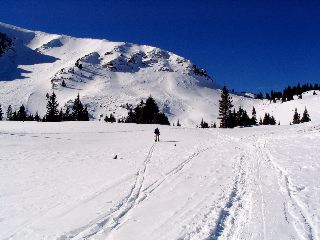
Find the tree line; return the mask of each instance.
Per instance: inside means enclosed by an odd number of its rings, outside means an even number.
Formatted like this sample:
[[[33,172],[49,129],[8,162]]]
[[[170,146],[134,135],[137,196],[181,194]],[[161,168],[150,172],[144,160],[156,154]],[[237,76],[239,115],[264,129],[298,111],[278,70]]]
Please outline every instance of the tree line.
[[[265,96],[260,92],[257,96],[256,98],[260,99],[264,99],[264,98],[274,102],[277,100],[281,100],[283,102],[289,101],[293,100],[293,96],[297,95],[301,100],[302,96],[302,92],[303,93],[307,91],[316,90],[320,90],[320,85],[318,84],[313,84],[307,83],[302,85],[299,83],[295,86],[288,86],[281,91],[276,91],[272,90],[270,93],[266,93]],[[314,91],[313,94],[316,95],[316,92]]]
[[[218,119],[220,119],[220,128],[233,128],[238,126],[243,127],[247,127],[257,125],[276,125],[276,120],[273,116],[268,113],[265,113],[264,118],[260,118],[259,123],[257,122],[256,111],[253,106],[251,117],[249,117],[246,111],[240,107],[237,111],[233,109],[232,99],[226,86],[224,86],[221,92],[221,98],[219,101],[219,115]],[[292,123],[294,124],[311,121],[310,117],[306,108],[305,109],[302,117],[300,120],[300,116],[297,112],[297,108],[295,111],[294,119]],[[201,128],[205,128],[209,127],[207,123],[202,119],[200,126]],[[280,125],[280,122],[277,123]]]
[[[6,112],[6,119],[10,121],[38,121],[49,122],[72,121],[89,121],[89,114],[86,106],[83,105],[80,99],[79,93],[74,100],[71,106],[67,106],[64,111],[61,107],[59,110],[59,104],[55,92],[53,92],[50,96],[47,92],[46,97],[47,101],[46,108],[46,114],[41,118],[37,112],[35,115],[29,114],[24,105],[21,105],[18,111],[13,111],[12,107],[10,104]],[[167,117],[164,113],[159,111],[159,108],[154,100],[151,96],[146,99],[145,103],[143,100],[134,108],[130,107],[128,111],[128,116],[125,118],[118,119],[119,124],[120,123],[155,124],[170,125],[170,123]],[[116,122],[116,119],[112,113],[110,115],[106,115],[104,119],[105,122]],[[0,120],[4,119],[3,112],[0,104]],[[176,126],[180,126],[179,120]]]
[[[257,125],[256,111],[254,107],[253,107],[251,116],[250,118],[247,112],[247,111],[240,107],[239,107],[237,111],[234,107],[233,109],[232,99],[226,86],[224,86],[221,92],[221,98],[219,101],[219,115],[218,119],[220,119],[220,128],[233,128],[238,126],[242,127],[246,127],[250,126]]]
[[[59,105],[56,94],[53,91],[50,96],[47,92],[46,97],[47,101],[46,108],[46,114],[41,118],[37,111],[35,115],[29,114],[27,110],[23,104],[20,106],[18,111],[13,111],[12,107],[13,106],[9,105],[6,112],[6,119],[10,121],[38,121],[49,122],[72,121],[89,121],[89,116],[87,108],[82,104],[79,93],[74,100],[72,106],[67,106],[65,112],[61,107],[59,110]],[[0,104],[0,120],[3,120],[3,112]]]

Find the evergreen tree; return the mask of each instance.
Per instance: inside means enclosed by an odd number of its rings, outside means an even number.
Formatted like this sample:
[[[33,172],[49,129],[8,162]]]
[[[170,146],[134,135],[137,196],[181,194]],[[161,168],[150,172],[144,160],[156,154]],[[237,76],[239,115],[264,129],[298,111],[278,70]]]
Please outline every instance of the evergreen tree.
[[[234,108],[232,113],[231,109],[230,111],[229,109],[228,116],[228,128],[233,128],[237,126],[236,121],[236,113]]]
[[[31,114],[29,115],[27,115],[26,120],[29,121],[34,121],[35,119],[33,115]]]
[[[209,128],[209,127],[208,123],[203,120],[203,117],[200,124],[200,128]]]
[[[79,92],[75,100],[74,101],[72,108],[73,114],[72,112],[73,116],[73,120],[77,121],[81,121],[84,109],[82,102],[81,103]]]
[[[167,117],[164,113],[159,112],[159,109],[154,99],[150,96],[146,101],[146,103],[144,103],[141,99],[141,101],[132,111],[132,108],[129,108],[127,117],[125,120],[126,123],[150,124],[155,124],[170,125],[170,123]]]
[[[38,122],[42,120],[41,119],[38,113],[37,111],[34,117],[34,120]]]
[[[311,121],[309,114],[305,106],[305,109],[303,113],[303,115],[301,119],[301,123],[307,122]]]
[[[257,93],[256,99],[263,99],[263,95],[260,91],[258,95]]]
[[[269,113],[265,113],[264,120],[263,118],[262,125],[276,125],[276,120],[272,115],[271,117]]]
[[[179,120],[178,118],[176,126],[180,127],[181,125],[179,121]]]
[[[59,121],[59,114],[58,107],[59,105],[57,101],[56,95],[53,91],[51,95],[47,94],[47,100],[48,100],[46,108],[47,108],[47,111],[45,117],[45,121],[51,122],[55,122]]]
[[[220,119],[220,128],[228,128],[229,126],[228,119],[230,111],[233,106],[232,103],[232,99],[229,95],[229,93],[226,86],[224,86],[221,92],[221,98],[219,101],[219,115],[218,119]]]
[[[251,125],[257,125],[256,111],[254,107],[253,106],[252,112]]]
[[[87,107],[84,107],[80,99],[80,97],[79,92],[76,98],[72,107],[72,112],[73,120],[78,121],[89,121],[89,116],[88,112]]]
[[[128,111],[128,115],[125,120],[126,123],[137,123],[136,118],[136,113],[130,108]]]
[[[18,120],[17,113],[15,110],[13,113],[12,111],[12,116],[10,120],[15,121],[17,121]]]
[[[271,115],[270,119],[270,123],[268,124],[272,125],[276,125],[276,120],[273,115],[272,117]]]
[[[261,117],[260,116],[259,125],[263,125],[263,122]]]
[[[17,120],[20,121],[26,121],[27,119],[27,115],[24,105],[22,104],[19,109],[17,115]]]
[[[89,121],[89,114],[87,108],[88,107],[85,107],[82,114],[81,119],[81,121]]]
[[[63,80],[61,84],[62,87],[66,87],[66,84],[64,80]]]
[[[150,96],[146,101],[144,108],[142,109],[143,123],[152,124],[150,123],[155,123],[155,119],[156,119],[158,112],[159,114],[159,109],[154,99]]]
[[[157,124],[166,125],[170,125],[170,123],[167,117],[164,113],[160,112],[158,113],[156,114],[158,115],[156,115],[154,123]]]
[[[116,119],[112,113],[111,112],[109,119],[111,123],[117,122],[116,121]]]
[[[66,110],[63,114],[63,121],[73,121],[73,117],[71,113],[70,108],[71,107],[67,106]]]
[[[266,93],[266,99],[271,100],[271,98],[269,94],[270,93]]]
[[[263,125],[269,125],[270,123],[270,115],[267,113],[265,113],[265,115],[263,119],[263,123],[262,121]]]
[[[58,115],[58,121],[63,121],[64,119],[64,113],[62,109],[61,107]]]
[[[0,121],[3,120],[3,114],[1,104],[0,105]]]
[[[213,127],[214,128],[216,128],[216,122],[214,122]]]
[[[249,117],[248,116],[246,111],[240,107],[239,108],[239,109],[237,113],[236,114],[236,126],[247,126],[251,125],[251,121]]]
[[[12,120],[12,114],[13,114],[11,105],[9,105],[6,113],[7,117],[7,120]]]
[[[300,122],[300,114],[298,114],[297,109],[296,107],[295,109],[295,113],[294,114],[292,123],[295,124],[299,124]]]
[[[107,122],[112,122],[110,123],[116,122],[116,120],[112,113],[111,113],[109,118],[108,115],[106,115],[104,121]]]

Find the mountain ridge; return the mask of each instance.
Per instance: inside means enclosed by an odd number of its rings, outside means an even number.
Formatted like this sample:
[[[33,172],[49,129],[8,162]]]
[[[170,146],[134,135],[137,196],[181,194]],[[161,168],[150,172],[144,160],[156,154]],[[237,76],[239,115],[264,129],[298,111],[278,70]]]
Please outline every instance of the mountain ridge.
[[[61,108],[66,108],[79,92],[82,101],[87,107],[92,119],[102,120],[106,114],[113,113],[117,119],[127,116],[126,104],[135,105],[152,95],[163,112],[168,116],[170,121],[174,123],[179,119],[183,126],[197,126],[203,117],[208,123],[218,121],[218,101],[220,97],[219,85],[208,75],[204,69],[199,68],[189,60],[173,53],[156,47],[124,42],[114,42],[104,39],[76,38],[68,35],[50,34],[40,31],[33,31],[0,22],[0,33],[6,34],[13,41],[13,47],[0,56],[0,102],[4,110],[11,104],[15,110],[23,103],[31,114],[38,111],[40,115],[44,115],[46,108],[46,94],[55,91]],[[240,106],[250,113],[253,106],[257,109],[257,118],[264,116],[264,112],[277,113],[279,108],[283,110],[275,117],[285,124],[289,124],[294,107],[294,103],[272,104],[265,100],[258,100],[242,96],[232,95],[235,108]],[[314,116],[312,107],[310,114]]]

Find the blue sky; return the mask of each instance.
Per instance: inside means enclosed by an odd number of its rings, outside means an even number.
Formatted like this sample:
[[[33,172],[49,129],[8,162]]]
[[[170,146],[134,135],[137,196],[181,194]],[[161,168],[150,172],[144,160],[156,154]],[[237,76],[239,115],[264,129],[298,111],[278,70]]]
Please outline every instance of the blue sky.
[[[47,1],[39,0],[2,0],[0,4],[0,21],[30,29],[70,35],[80,37],[103,38],[116,41],[124,41],[155,46],[174,52],[191,60],[200,67],[204,67],[216,81],[238,91],[247,90],[256,92],[282,88],[289,84],[309,82],[320,83],[320,1],[295,0],[267,1],[190,0],[180,1],[155,0],[151,1],[143,0],[126,1],[122,0],[63,0]]]

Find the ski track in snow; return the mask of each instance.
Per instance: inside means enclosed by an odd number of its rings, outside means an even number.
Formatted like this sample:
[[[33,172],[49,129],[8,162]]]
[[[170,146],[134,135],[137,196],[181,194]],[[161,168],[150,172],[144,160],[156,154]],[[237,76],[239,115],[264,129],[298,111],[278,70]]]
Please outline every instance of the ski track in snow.
[[[130,211],[135,207],[137,203],[141,201],[140,199],[141,195],[141,189],[142,189],[146,171],[147,170],[147,166],[151,159],[156,143],[154,143],[149,150],[148,154],[143,163],[143,164],[137,172],[135,182],[128,195],[128,196],[119,203],[111,213],[104,216],[85,226],[68,234],[62,236],[58,238],[59,240],[74,239],[90,239],[90,237],[103,232],[109,232],[121,224],[121,222]]]
[[[155,181],[147,187],[143,188],[145,176],[147,169],[148,164],[151,160],[153,152],[158,143],[154,143],[151,147],[145,160],[137,175],[134,186],[132,187],[130,192],[128,196],[117,205],[115,209],[112,213],[108,214],[97,221],[79,229],[73,231],[58,238],[58,240],[77,239],[88,239],[93,238],[95,239],[101,235],[105,236],[115,229],[119,229],[124,221],[129,212],[139,204],[145,199],[163,183],[169,178],[171,178],[179,173],[185,166],[202,153],[208,150],[213,148],[212,146],[199,149],[164,175],[162,178]]]
[[[169,178],[171,178],[179,173],[188,164],[195,158],[204,152],[208,150],[213,148],[212,146],[199,149],[187,158],[165,174],[162,178],[155,181],[147,187],[143,188],[144,182],[145,174],[147,170],[147,166],[151,159],[154,149],[157,144],[155,143],[150,149],[142,167],[138,171],[134,186],[132,187],[130,192],[128,196],[117,205],[114,211],[96,222],[88,224],[88,225],[77,230],[75,230],[58,238],[58,240],[73,239],[89,239],[92,237],[96,237],[96,235],[102,234],[105,236],[113,230],[119,228],[124,220],[125,216],[135,207],[145,199],[164,182]],[[162,142],[158,143],[158,144],[162,144]]]
[[[237,217],[239,217],[239,212],[243,206],[242,202],[244,197],[243,194],[243,186],[245,183],[245,174],[244,170],[241,165],[244,163],[244,155],[241,155],[237,164],[237,171],[238,173],[235,178],[233,185],[232,190],[226,203],[222,210],[220,212],[217,220],[216,225],[210,233],[207,240],[214,240],[219,239],[222,235],[226,235],[231,234],[232,229],[230,227],[229,223],[233,223],[238,220]]]
[[[285,198],[287,199],[287,207],[284,209],[287,209],[293,220],[294,226],[297,232],[303,239],[310,240],[318,240],[315,235],[312,225],[310,222],[309,218],[297,200],[292,193],[292,186],[290,180],[290,178],[282,168],[272,160],[272,156],[270,152],[266,146],[268,141],[266,139],[265,142],[260,144],[258,147],[261,153],[262,158],[265,162],[267,164],[275,171],[278,177],[278,182],[283,194],[285,194]],[[284,214],[286,215],[286,211]]]
[[[265,240],[267,239],[265,214],[265,205],[264,194],[262,185],[261,170],[261,161],[257,156],[257,162],[258,184],[260,195],[260,205],[261,215],[263,231],[263,239]]]
[[[217,201],[213,202],[207,209],[209,210],[202,216],[200,223],[196,224],[193,230],[186,233],[178,239],[185,240],[199,239],[216,240],[223,236],[227,239],[240,235],[247,221],[250,208],[251,195],[248,191],[248,184],[250,184],[250,176],[248,172],[247,159],[248,153],[246,150],[242,149],[240,153],[235,156],[232,160],[233,164],[233,171],[235,175],[231,186],[224,190],[226,195]],[[224,136],[225,139],[234,140],[228,136]],[[221,201],[224,201],[224,205],[220,208]],[[240,146],[235,149],[241,150]],[[216,210],[220,209],[218,213]]]

